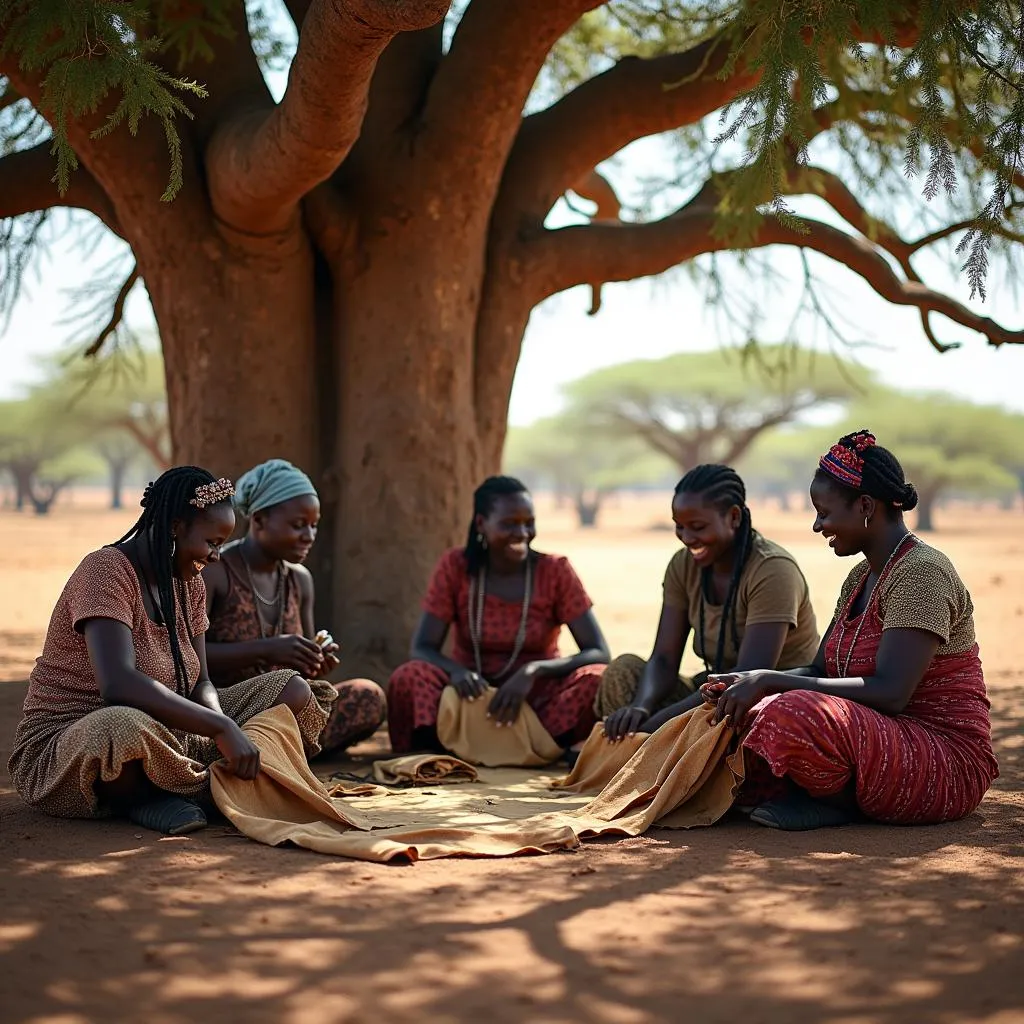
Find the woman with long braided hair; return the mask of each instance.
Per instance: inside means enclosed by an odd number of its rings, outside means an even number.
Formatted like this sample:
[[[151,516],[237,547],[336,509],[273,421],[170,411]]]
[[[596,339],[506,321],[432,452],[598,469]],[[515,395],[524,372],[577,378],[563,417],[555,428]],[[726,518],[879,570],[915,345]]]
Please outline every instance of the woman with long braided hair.
[[[388,687],[388,722],[393,750],[439,749],[436,725],[442,690],[451,685],[464,700],[476,700],[490,684],[498,689],[488,709],[496,727],[514,723],[524,702],[534,709],[547,732],[565,749],[585,741],[595,722],[592,707],[600,676],[610,655],[583,585],[566,558],[534,551],[531,546],[536,534],[534,506],[527,488],[513,477],[490,477],[476,490],[466,545],[446,552],[437,564],[427,590],[422,615],[412,641],[412,660],[395,669]],[[557,649],[561,626],[567,624],[580,652],[563,658]],[[450,629],[454,634],[450,657],[441,652]]]
[[[676,534],[683,546],[670,561],[664,577],[662,610],[652,654],[648,662],[630,653],[616,658],[607,668],[598,691],[595,710],[604,721],[605,735],[614,742],[637,732],[653,732],[670,719],[702,704],[699,687],[708,673],[757,668],[793,667],[805,664],[818,647],[818,636],[806,580],[791,554],[753,529],[744,483],[732,467],[706,463],[689,471],[677,484],[671,505]],[[682,655],[691,629],[694,634],[694,649],[706,669],[692,680],[679,676]]]
[[[291,670],[268,673],[218,692],[209,681],[205,654],[206,604],[202,569],[219,558],[220,549],[234,528],[231,482],[192,465],[172,468],[145,489],[140,519],[120,541],[87,555],[69,579],[52,615],[43,650],[33,670],[9,765],[16,789],[27,803],[57,817],[96,817],[122,813],[137,825],[178,836],[207,824],[201,802],[208,798],[209,765],[221,758],[238,777],[252,780],[259,770],[259,752],[242,731],[239,724],[272,705],[285,704],[294,712],[309,753],[314,753],[335,693],[327,683],[308,683]]]
[[[714,674],[703,687],[704,699],[716,707],[715,718],[743,729],[746,777],[737,803],[753,807],[750,820],[770,828],[801,830],[844,824],[862,818],[900,824],[930,824],[959,819],[975,810],[999,771],[991,746],[989,707],[975,633],[971,595],[948,558],[913,535],[904,523],[904,512],[914,508],[919,497],[896,458],[866,429],[844,436],[822,456],[809,492],[816,514],[813,528],[840,557],[863,555],[844,583],[833,619],[811,664],[797,670]]]

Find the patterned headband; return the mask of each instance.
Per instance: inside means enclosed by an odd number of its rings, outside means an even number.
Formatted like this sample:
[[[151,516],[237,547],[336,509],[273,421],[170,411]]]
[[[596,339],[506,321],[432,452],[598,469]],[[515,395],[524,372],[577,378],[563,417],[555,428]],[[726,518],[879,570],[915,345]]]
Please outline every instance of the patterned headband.
[[[861,488],[863,480],[864,459],[861,453],[877,443],[873,434],[865,431],[852,436],[845,444],[841,441],[836,443],[819,459],[819,468],[841,483],[853,488]]]
[[[189,503],[199,509],[203,509],[209,506],[232,497],[235,493],[233,483],[228,479],[223,477],[211,483],[201,485],[196,488],[195,495]]]

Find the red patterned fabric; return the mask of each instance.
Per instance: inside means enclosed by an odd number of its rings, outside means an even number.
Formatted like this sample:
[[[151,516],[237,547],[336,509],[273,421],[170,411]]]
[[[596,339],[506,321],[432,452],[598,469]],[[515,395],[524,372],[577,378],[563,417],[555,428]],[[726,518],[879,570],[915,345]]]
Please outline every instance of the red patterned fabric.
[[[591,608],[593,604],[567,558],[536,553],[533,569],[533,586],[524,648],[508,674],[527,662],[559,658],[558,641],[562,625],[572,622]],[[560,678],[539,678],[527,699],[552,737],[573,743],[586,738],[594,724],[593,703],[603,666],[590,666]],[[448,682],[447,674],[427,662],[412,661],[398,667],[388,685],[388,720],[393,750],[400,753],[412,750],[414,729],[434,727],[442,689]],[[451,658],[465,666],[475,668],[469,629],[469,578],[463,549],[451,549],[440,559],[431,578],[422,608],[451,627]],[[481,645],[483,675],[490,678],[502,670],[512,649],[521,622],[522,602],[508,601],[488,593],[484,603]]]
[[[428,662],[414,660],[399,666],[392,675],[388,687],[388,725],[392,748],[397,753],[405,753],[416,748],[415,731],[419,729],[435,730],[442,690],[449,684],[448,674]],[[585,741],[597,720],[592,709],[604,665],[584,667],[562,678],[541,678],[536,681],[527,700],[550,735],[566,746]]]
[[[510,673],[526,662],[558,658],[558,642],[561,626],[573,621],[592,607],[592,602],[567,558],[548,554],[534,554],[533,585],[524,646]],[[467,667],[475,667],[469,629],[469,580],[465,555],[462,549],[454,548],[444,554],[433,572],[422,606],[424,610],[452,627],[452,658]],[[522,601],[507,601],[488,593],[485,598],[482,628],[481,649],[483,675],[489,678],[502,670],[510,654],[521,622]]]
[[[866,817],[887,823],[924,824],[956,820],[974,811],[999,771],[991,746],[989,707],[977,645],[965,653],[935,657],[901,715],[889,716],[849,700],[807,691],[794,691],[766,698],[755,709],[756,718],[743,740],[751,771],[737,803],[752,804],[771,797],[767,776],[787,777],[815,797],[837,794],[854,779],[857,803]],[[873,676],[883,627],[874,598],[862,614],[866,617],[850,659],[848,676]],[[848,649],[840,650],[834,630],[825,651],[828,677],[840,678],[840,656],[845,667]],[[838,614],[848,618],[859,588],[855,588]],[[857,620],[853,617],[845,634],[851,643]]]

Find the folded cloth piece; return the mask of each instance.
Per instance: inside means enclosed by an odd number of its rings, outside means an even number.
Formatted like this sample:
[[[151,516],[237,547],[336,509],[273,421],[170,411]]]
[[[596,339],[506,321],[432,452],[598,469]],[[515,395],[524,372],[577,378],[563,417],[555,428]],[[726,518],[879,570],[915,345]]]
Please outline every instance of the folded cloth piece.
[[[597,723],[579,753],[579,757],[569,775],[552,781],[551,788],[573,793],[599,793],[633,757],[650,734],[640,733],[625,737],[615,744],[605,739],[602,723]]]
[[[241,781],[220,761],[211,767],[211,789],[218,808],[233,825],[251,839],[273,846],[288,843],[323,853],[381,862],[401,857],[413,860],[465,855],[498,857],[526,853],[546,853],[578,847],[579,841],[566,821],[506,820],[484,810],[467,810],[438,826],[437,817],[415,807],[399,809],[397,814],[374,807],[363,810],[362,801],[331,800],[326,788],[309,769],[296,721],[288,707],[280,704],[245,722],[243,730],[261,752],[261,770],[254,781]],[[389,805],[405,798],[434,801],[415,788],[401,794],[391,793],[380,802]]]
[[[453,687],[446,687],[442,692],[436,727],[440,743],[464,762],[491,767],[507,766],[532,767],[550,764],[562,757],[563,751],[546,730],[531,707],[524,702],[512,727],[500,727],[487,716],[488,706],[498,690],[489,687],[481,698],[473,701],[461,699]]]
[[[428,785],[451,784],[477,781],[478,773],[472,765],[449,755],[427,754],[416,754],[403,756],[388,760],[373,762],[373,777],[379,783],[387,785]]]
[[[382,786],[367,782],[351,782],[331,780],[331,783],[327,789],[327,794],[331,799],[377,796],[385,794],[389,791]]]

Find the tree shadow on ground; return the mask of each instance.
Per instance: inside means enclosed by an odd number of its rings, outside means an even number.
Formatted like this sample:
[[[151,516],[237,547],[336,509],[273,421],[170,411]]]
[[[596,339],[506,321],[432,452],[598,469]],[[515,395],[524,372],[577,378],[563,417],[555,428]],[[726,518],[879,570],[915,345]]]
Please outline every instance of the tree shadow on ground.
[[[57,822],[22,807],[0,775],[0,837],[3,889],[0,959],[5,1023],[21,1024],[47,1017],[74,1020],[306,1022],[593,1021],[896,1022],[985,1019],[1024,1008],[1024,908],[1019,749],[1024,687],[1008,687],[999,694],[996,733],[1005,776],[978,813],[959,823],[925,828],[854,827],[807,834],[778,834],[739,821],[688,833],[655,830],[639,839],[589,841],[579,853],[505,860],[452,860],[385,866],[321,857],[301,850],[265,848],[217,828],[188,839],[159,839],[123,823]],[[10,696],[0,685],[0,716]]]

